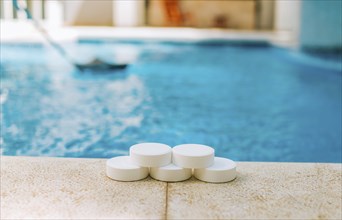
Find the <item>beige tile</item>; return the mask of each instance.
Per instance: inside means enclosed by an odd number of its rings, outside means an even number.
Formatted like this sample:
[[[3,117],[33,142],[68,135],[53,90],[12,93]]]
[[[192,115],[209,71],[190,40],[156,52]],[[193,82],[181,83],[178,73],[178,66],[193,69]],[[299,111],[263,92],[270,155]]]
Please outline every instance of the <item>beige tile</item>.
[[[292,218],[301,219],[341,219],[341,164],[261,163],[238,163],[239,176],[235,181],[224,184],[214,184],[204,183],[194,179],[179,183],[169,183],[167,192],[168,202],[166,210],[166,183],[155,181],[149,178],[136,182],[119,182],[111,180],[104,175],[105,160],[91,159],[47,158],[22,157],[1,157],[1,219],[45,218],[66,219],[82,219],[147,218],[160,219],[166,217],[173,219],[182,219],[186,218],[197,219],[226,219],[233,218],[256,219]]]
[[[155,181],[149,178],[141,181],[133,182],[120,182],[114,181],[106,177],[105,172],[105,160],[97,159],[40,158],[36,157],[7,157],[1,156],[1,219],[22,219],[26,218],[35,219],[39,219],[43,218],[48,219],[99,219],[104,218],[113,219],[117,218],[121,219],[148,218],[159,219],[165,217],[166,183]]]
[[[194,219],[277,219],[341,219],[342,202],[341,181],[341,164],[314,164],[292,163],[238,163],[238,169],[239,173],[237,179],[232,182],[223,184],[213,184],[201,182],[194,179],[180,183],[168,183],[168,196],[167,217],[171,219],[183,219],[187,218]]]

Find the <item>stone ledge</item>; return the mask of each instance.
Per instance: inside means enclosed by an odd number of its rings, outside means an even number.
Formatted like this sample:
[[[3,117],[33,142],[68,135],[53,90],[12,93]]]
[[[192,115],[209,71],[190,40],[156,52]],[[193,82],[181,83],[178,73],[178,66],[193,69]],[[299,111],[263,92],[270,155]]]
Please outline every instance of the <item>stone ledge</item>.
[[[165,199],[166,183],[155,181],[149,178],[136,182],[121,182],[113,181],[105,175],[105,160],[101,159],[82,159],[60,158],[26,157],[11,157],[1,156],[1,219],[111,219],[115,218],[122,219],[130,219],[145,218],[162,219],[165,215]]]
[[[238,164],[238,178],[233,182],[222,184],[213,184],[201,182],[194,178],[190,180],[178,183],[165,183],[148,178],[137,182],[118,182],[105,177],[105,159],[97,159],[49,158],[43,157],[19,157],[1,156],[1,219],[138,219],[257,219],[342,219],[342,190],[341,186],[342,164],[240,162]]]
[[[237,179],[232,182],[223,184],[211,184],[198,181],[194,179],[180,184],[173,183],[168,185],[168,206],[167,215],[169,219],[342,219],[342,205],[341,164],[288,163],[263,163],[246,162],[237,164],[239,173]]]

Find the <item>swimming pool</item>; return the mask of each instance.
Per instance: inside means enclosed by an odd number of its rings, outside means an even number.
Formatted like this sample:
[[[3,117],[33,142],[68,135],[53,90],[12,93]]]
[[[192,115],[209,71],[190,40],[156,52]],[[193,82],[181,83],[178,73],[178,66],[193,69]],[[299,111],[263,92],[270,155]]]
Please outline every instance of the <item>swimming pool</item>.
[[[314,59],[298,52],[281,49],[265,45],[233,45],[225,43],[208,44],[140,42],[83,41],[77,44],[65,45],[70,53],[80,61],[85,61],[96,55],[108,60],[128,61],[132,63],[127,70],[113,74],[78,73],[51,49],[38,44],[1,44],[1,149],[3,155],[19,155],[103,158],[127,154],[130,145],[141,142],[162,142],[172,146],[184,143],[197,143],[210,145],[216,149],[216,155],[242,161],[341,162],[341,63]]]

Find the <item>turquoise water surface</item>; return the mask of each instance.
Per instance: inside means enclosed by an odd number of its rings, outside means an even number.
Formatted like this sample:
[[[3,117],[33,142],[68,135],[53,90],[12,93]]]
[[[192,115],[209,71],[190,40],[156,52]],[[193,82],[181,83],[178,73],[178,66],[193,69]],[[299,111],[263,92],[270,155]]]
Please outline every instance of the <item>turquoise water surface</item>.
[[[216,155],[243,161],[341,162],[341,62],[312,57],[293,51],[289,51],[265,45],[189,44],[134,42],[98,42],[64,45],[71,55],[82,63],[96,56],[112,61],[131,62],[129,69],[112,74],[107,71],[88,72],[82,73],[76,71],[50,48],[35,44],[1,44],[1,150],[3,155],[20,155],[104,158],[127,154],[129,147],[133,144],[143,142],[162,142],[172,146],[184,143],[197,143],[210,145],[216,149]]]

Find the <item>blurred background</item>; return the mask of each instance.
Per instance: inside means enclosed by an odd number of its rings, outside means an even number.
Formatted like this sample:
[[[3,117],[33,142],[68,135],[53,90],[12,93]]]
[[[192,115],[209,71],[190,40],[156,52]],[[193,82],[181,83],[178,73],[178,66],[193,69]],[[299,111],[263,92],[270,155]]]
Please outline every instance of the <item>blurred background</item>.
[[[290,32],[293,42],[303,46],[326,47],[341,47],[341,0],[335,0],[241,0],[143,0],[119,0],[115,1],[103,0],[28,0],[28,7],[32,12],[34,18],[45,21],[51,25],[94,26],[137,27],[145,26],[152,27],[183,27],[206,28],[215,28],[256,31],[286,31]],[[25,13],[15,11],[11,0],[0,0],[0,14],[2,20],[25,19]]]
[[[6,155],[55,156],[70,157],[109,157],[127,154],[130,146],[142,142],[162,142],[172,146],[185,143],[207,144],[215,148],[216,155],[244,161],[340,162],[342,149],[342,93],[342,0],[104,0],[27,0],[27,6],[33,16],[55,43],[66,52],[62,54],[46,41],[23,11],[16,11],[11,0],[0,0],[1,74],[1,154]],[[86,63],[97,57],[107,62],[128,64],[124,70],[92,70],[80,72],[72,66],[73,62]]]

